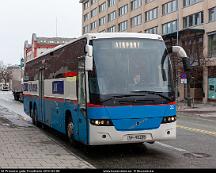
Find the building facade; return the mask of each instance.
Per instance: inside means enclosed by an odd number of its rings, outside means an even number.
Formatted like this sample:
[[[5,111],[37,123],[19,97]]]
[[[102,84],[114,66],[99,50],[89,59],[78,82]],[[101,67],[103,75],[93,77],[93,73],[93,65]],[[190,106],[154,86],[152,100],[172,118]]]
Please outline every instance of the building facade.
[[[14,81],[21,81],[23,77],[23,69],[21,68],[17,65],[12,65],[14,66],[8,66],[7,69],[10,73],[9,86],[10,90],[12,90],[13,82]]]
[[[33,59],[39,56],[48,50],[56,47],[57,46],[64,44],[74,39],[75,38],[70,38],[52,37],[37,37],[35,33],[33,33],[31,43],[28,43],[28,41],[25,41],[24,46],[24,63]]]
[[[82,5],[82,33],[84,34],[90,32],[137,32],[154,33],[162,35],[167,45],[179,45],[185,48],[190,58],[190,62],[192,67],[192,80],[191,85],[193,96],[203,100],[203,102],[212,101],[216,101],[216,1],[212,0],[79,0]],[[184,98],[184,91],[185,86],[180,81],[182,70],[177,68],[178,64],[176,66],[177,85],[179,82],[180,98]]]

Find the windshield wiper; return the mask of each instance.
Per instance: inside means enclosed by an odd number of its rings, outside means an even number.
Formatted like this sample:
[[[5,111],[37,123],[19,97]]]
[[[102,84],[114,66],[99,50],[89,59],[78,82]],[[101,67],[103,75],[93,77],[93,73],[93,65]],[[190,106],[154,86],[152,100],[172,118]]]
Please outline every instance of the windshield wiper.
[[[113,99],[115,100],[117,98],[121,98],[119,99],[128,97],[141,96],[146,96],[142,94],[143,95],[116,95],[110,96],[110,98],[100,101],[103,103],[106,102],[110,100],[114,100]]]
[[[161,69],[163,81],[167,81],[166,73],[164,67],[164,63],[166,58],[168,54],[169,53],[165,50],[162,57],[161,62]]]
[[[136,90],[130,92],[135,93],[145,93],[150,94],[157,95],[169,101],[172,101],[171,98],[168,97],[163,95],[164,94],[160,94],[163,92],[148,91]]]

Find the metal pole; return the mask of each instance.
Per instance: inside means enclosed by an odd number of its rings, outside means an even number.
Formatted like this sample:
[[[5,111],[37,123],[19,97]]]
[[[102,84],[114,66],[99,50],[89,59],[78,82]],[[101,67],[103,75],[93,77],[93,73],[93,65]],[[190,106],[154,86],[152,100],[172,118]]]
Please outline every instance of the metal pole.
[[[191,99],[190,90],[191,76],[190,71],[186,71],[187,79],[187,106],[190,107],[191,107]]]
[[[176,66],[176,89],[175,93],[176,97],[176,103],[178,103],[178,66]]]
[[[179,4],[179,0],[177,0],[177,47],[179,44],[179,8],[180,8]]]
[[[178,47],[179,44],[179,0],[177,0],[177,42],[176,43]],[[178,64],[177,62],[176,73],[176,103],[178,103]]]

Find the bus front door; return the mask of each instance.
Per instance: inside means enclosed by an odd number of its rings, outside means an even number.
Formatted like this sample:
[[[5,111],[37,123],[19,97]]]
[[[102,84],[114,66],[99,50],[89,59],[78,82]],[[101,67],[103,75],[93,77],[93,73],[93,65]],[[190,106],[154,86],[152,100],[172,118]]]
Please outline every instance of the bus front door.
[[[39,107],[38,112],[39,110],[38,119],[39,121],[43,123],[45,123],[45,119],[44,117],[45,113],[45,109],[43,108],[45,108],[44,99],[44,69],[40,69],[39,74]]]
[[[81,59],[78,64],[78,70],[77,87],[78,105],[77,111],[78,119],[77,118],[78,124],[78,134],[79,141],[85,144],[87,144],[87,125],[86,108],[86,77],[84,65],[85,64],[83,59]]]

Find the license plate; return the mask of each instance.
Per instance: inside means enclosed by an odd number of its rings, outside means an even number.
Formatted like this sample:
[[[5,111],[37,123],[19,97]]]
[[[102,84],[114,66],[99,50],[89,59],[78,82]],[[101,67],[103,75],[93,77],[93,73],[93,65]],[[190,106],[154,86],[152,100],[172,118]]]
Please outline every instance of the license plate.
[[[127,138],[128,141],[144,141],[146,139],[146,135],[128,135]]]

